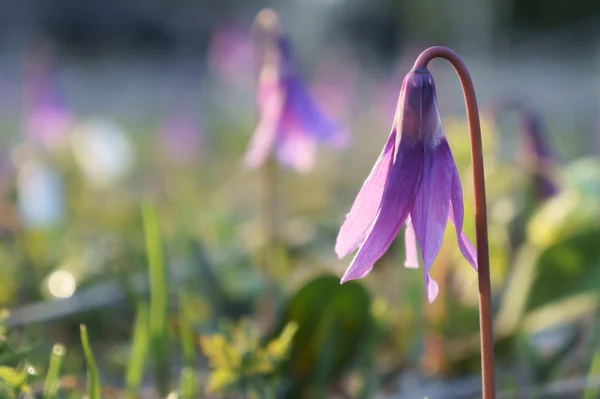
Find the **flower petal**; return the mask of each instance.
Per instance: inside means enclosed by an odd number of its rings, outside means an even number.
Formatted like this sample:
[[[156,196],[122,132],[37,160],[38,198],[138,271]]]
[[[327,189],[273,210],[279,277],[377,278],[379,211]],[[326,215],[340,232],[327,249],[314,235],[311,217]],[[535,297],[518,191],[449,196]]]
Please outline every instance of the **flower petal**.
[[[422,178],[422,168],[423,147],[421,142],[409,142],[401,139],[395,160],[390,168],[380,207],[374,222],[368,232],[364,241],[341,281],[342,284],[347,281],[363,277],[369,273],[375,263],[388,249],[405,221],[412,206]]]
[[[285,93],[279,83],[277,74],[272,70],[266,69],[261,75],[258,87],[257,102],[259,117],[258,125],[254,133],[247,152],[245,156],[245,164],[249,167],[256,167],[261,165],[267,158],[275,142],[284,107]]]
[[[296,126],[295,122],[291,120],[286,114],[281,126],[281,134],[277,137],[276,148],[276,156],[280,163],[284,165],[292,168],[301,173],[305,173],[312,169],[316,155],[316,143],[313,137],[309,135],[303,130]]]
[[[344,148],[349,144],[349,137],[346,131],[342,129],[328,118],[324,114],[317,106],[309,94],[298,76],[293,74],[286,79],[286,85],[289,95],[288,102],[289,111],[294,114],[305,130],[314,137],[317,141],[325,143],[339,149]]]
[[[452,182],[452,170],[454,165],[448,144],[444,137],[436,145],[425,145],[423,160],[423,179],[419,190],[416,196],[411,212],[411,218],[422,255],[424,266],[425,283],[429,286],[429,271],[440,249],[445,229],[447,225]],[[432,293],[432,288],[428,286],[428,293]]]
[[[429,303],[431,303],[435,300],[438,295],[439,291],[439,287],[437,283],[434,279],[433,280],[429,274],[430,273],[425,273],[425,284],[427,292],[427,295]]]
[[[419,268],[419,263],[417,245],[416,237],[414,228],[411,221],[409,216],[406,221],[405,242],[405,250],[406,258],[404,266],[408,268]]]
[[[344,257],[357,248],[364,239],[370,226],[373,224],[379,210],[389,170],[391,166],[396,138],[395,128],[391,133],[377,161],[370,174],[367,178],[358,194],[350,211],[347,215],[344,223],[341,227],[336,242],[335,251],[339,259]]]
[[[458,172],[456,166],[452,160],[453,167],[452,172],[452,178],[451,195],[449,217],[452,224],[454,224],[456,230],[459,248],[467,261],[477,270],[477,254],[476,250],[462,230],[464,213],[462,189]]]

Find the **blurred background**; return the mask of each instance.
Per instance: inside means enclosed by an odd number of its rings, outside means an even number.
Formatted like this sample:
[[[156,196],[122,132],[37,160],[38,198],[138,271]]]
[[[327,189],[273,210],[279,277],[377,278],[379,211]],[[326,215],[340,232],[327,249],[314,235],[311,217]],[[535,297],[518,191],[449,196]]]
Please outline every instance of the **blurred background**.
[[[436,0],[381,1],[329,0],[267,2],[255,0],[193,1],[1,1],[0,27],[0,309],[0,397],[88,398],[480,398],[477,296],[477,276],[456,250],[454,231],[447,233],[432,272],[440,285],[440,297],[432,304],[427,303],[421,272],[404,268],[403,240],[401,236],[367,278],[340,286],[338,281],[351,259],[338,260],[333,251],[337,232],[389,134],[402,81],[421,51],[434,44],[456,49],[471,71],[481,108],[488,191],[498,390],[502,398],[597,398],[600,385],[599,314],[600,260],[600,118],[600,3],[596,1]],[[250,34],[254,18],[263,7],[273,7],[292,46],[298,72],[319,110],[350,133],[350,145],[341,151],[320,147],[313,170],[303,174],[269,163],[258,169],[244,168],[243,158],[257,123],[255,97],[257,59]],[[442,120],[463,182],[466,234],[474,241],[471,168],[463,100],[456,74],[446,62],[434,61],[429,65],[436,82]]]

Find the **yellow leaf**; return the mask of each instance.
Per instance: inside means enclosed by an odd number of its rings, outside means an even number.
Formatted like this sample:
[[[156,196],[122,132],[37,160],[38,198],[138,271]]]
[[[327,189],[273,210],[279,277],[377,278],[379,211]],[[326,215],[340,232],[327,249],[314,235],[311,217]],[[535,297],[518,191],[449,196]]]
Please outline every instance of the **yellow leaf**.
[[[27,371],[19,372],[12,368],[4,366],[0,366],[0,378],[6,382],[10,386],[14,388],[18,388],[23,385],[26,381],[27,377]]]
[[[206,387],[206,391],[210,394],[218,392],[223,389],[235,383],[238,379],[236,373],[229,369],[222,368],[212,372],[209,376]]]
[[[266,374],[274,372],[275,367],[268,353],[263,350],[257,350],[255,353],[255,358],[253,362],[246,371],[246,374],[249,375]]]
[[[289,350],[294,336],[298,328],[298,324],[290,321],[285,327],[280,335],[269,343],[267,347],[267,353],[272,357],[279,360],[286,356]]]
[[[240,354],[233,347],[229,345],[224,336],[220,334],[216,334],[211,336],[205,336],[201,337],[200,344],[202,351],[209,360],[210,367],[217,369],[222,368],[240,368],[242,361]]]

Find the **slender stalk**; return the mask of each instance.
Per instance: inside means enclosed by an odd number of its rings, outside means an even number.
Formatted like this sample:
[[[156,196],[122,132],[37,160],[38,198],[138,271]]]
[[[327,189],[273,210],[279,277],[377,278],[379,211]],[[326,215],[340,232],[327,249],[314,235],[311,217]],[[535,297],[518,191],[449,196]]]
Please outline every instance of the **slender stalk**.
[[[264,278],[268,278],[270,273],[274,273],[278,227],[278,165],[271,155],[266,161],[262,167],[262,188],[263,194],[262,201],[264,206],[263,215],[263,225],[265,236],[265,244],[263,250],[263,260],[262,258]],[[257,15],[252,28],[252,33],[254,45],[254,68],[257,85],[259,78],[265,59],[273,56],[272,51],[273,51],[274,41],[278,34],[280,28],[278,16],[276,12],[269,8],[261,10]],[[258,120],[258,108],[256,112]]]
[[[279,254],[278,233],[279,210],[278,181],[279,168],[276,160],[270,155],[262,167],[261,173],[262,181],[262,192],[264,243],[261,253],[261,270],[263,278],[266,283],[266,288],[258,303],[259,318],[262,323],[261,330],[268,331],[272,326],[275,315],[276,292],[273,286],[273,281],[278,272]],[[261,72],[264,67],[264,63],[274,57],[274,48],[280,29],[278,15],[273,9],[267,8],[262,10],[257,14],[252,29],[254,48],[254,67],[257,91]],[[257,105],[256,114],[258,119],[259,114]]]
[[[421,53],[414,64],[414,68],[426,68],[428,63],[435,58],[444,58],[452,64],[459,78],[464,95],[470,134],[471,150],[471,158],[473,170],[474,186],[476,232],[478,273],[481,351],[482,361],[482,390],[484,399],[495,399],[494,344],[492,318],[490,273],[485,184],[481,132],[477,102],[473,83],[466,65],[455,52],[445,47],[435,46],[427,49]]]
[[[276,244],[277,246],[278,225],[278,166],[275,160],[270,157],[263,166],[263,206],[265,238],[264,255],[264,265],[265,277],[269,277],[269,273],[275,273]]]

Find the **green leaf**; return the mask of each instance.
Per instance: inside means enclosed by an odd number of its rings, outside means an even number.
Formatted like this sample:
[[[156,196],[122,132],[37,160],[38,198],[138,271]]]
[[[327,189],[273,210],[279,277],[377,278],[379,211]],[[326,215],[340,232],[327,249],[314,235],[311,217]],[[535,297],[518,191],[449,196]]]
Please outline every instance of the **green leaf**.
[[[573,235],[578,235],[590,230],[594,230],[599,227],[600,213],[600,160],[587,158],[576,161],[566,167],[563,172],[564,189],[557,195],[547,201],[533,217],[527,227],[528,240],[540,247],[547,248]]]
[[[87,330],[85,326],[81,324],[80,329],[81,340],[85,359],[87,366],[87,385],[88,383],[87,394],[89,399],[101,399],[101,389],[99,371],[92,351],[89,342]]]
[[[589,231],[583,231],[577,234],[573,234],[551,246],[541,253],[536,264],[535,278],[531,285],[536,287],[530,294],[527,307],[530,311],[553,302],[562,300],[574,295],[585,293],[597,293],[597,288],[600,284],[600,254],[597,249],[600,238],[600,228]]]
[[[289,359],[284,365],[286,372],[294,381],[296,389],[305,390],[316,384],[321,387],[331,382],[341,375],[361,353],[373,324],[370,311],[371,303],[370,293],[359,283],[353,281],[340,286],[339,277],[328,275],[318,277],[304,285],[289,301],[279,322],[280,327],[274,331],[278,336],[287,324],[293,321],[298,327],[293,337]]]
[[[541,250],[530,244],[524,244],[519,248],[514,260],[513,272],[509,278],[506,287],[502,296],[500,306],[494,322],[497,338],[500,339],[513,335],[517,330],[527,310],[527,306],[533,285],[537,275],[537,269]]]

